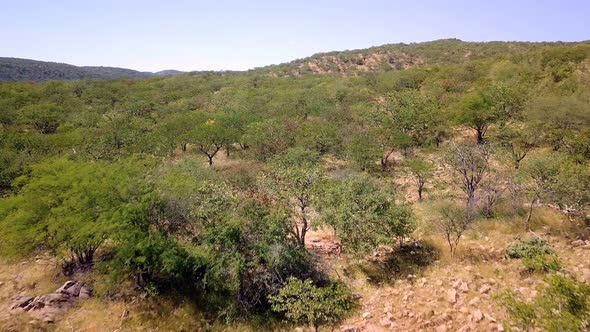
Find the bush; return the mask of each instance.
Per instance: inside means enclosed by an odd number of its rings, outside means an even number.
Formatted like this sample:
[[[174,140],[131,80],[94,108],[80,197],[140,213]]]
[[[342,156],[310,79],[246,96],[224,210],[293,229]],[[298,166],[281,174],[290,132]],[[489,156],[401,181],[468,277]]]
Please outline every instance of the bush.
[[[348,290],[343,285],[336,283],[332,283],[325,287],[318,287],[309,279],[302,281],[291,276],[276,295],[268,297],[274,311],[285,314],[285,318],[294,323],[304,323],[313,326],[316,332],[320,326],[326,324],[334,324],[341,320],[352,306],[352,299]]]
[[[527,272],[547,272],[560,270],[561,264],[555,252],[552,248],[548,247],[545,240],[538,237],[534,237],[526,240],[519,240],[508,247],[506,251],[506,257],[514,259],[523,259],[523,264]]]
[[[524,302],[517,298],[515,294],[511,293],[504,295],[502,300],[507,309],[510,319],[511,324],[523,330],[528,330],[532,329],[551,332],[564,331],[578,332],[590,330],[590,285],[560,276],[554,274],[548,278],[548,284],[531,303]]]
[[[523,260],[523,264],[527,272],[541,272],[545,273],[553,271],[559,271],[561,268],[561,264],[559,258],[555,255],[536,255],[531,257],[525,257]]]
[[[547,246],[546,240],[538,237],[533,237],[526,240],[519,240],[509,245],[509,246],[506,250],[506,257],[514,259],[527,258],[531,258],[535,256],[544,255],[554,255],[555,253],[553,249]]]

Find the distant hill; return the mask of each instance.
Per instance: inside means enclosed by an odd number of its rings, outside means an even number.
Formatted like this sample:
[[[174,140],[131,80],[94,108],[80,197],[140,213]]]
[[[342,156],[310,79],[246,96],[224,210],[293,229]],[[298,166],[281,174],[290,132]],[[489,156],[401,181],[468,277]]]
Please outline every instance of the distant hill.
[[[363,49],[327,52],[281,64],[271,65],[252,69],[246,72],[276,76],[298,76],[323,74],[342,75],[357,75],[366,72],[381,72],[436,65],[458,64],[474,60],[491,60],[538,56],[544,50],[561,45],[583,44],[590,45],[590,41],[563,43],[565,42],[467,42],[456,39],[443,39],[427,42],[390,44]],[[104,67],[80,67],[67,64],[15,58],[0,58],[0,81],[17,81],[30,80],[34,81],[57,80],[88,79],[143,78],[154,76],[167,76],[187,73],[173,69],[156,72],[142,72],[124,68]],[[214,71],[199,71],[191,74],[201,74],[214,73]],[[239,73],[234,71],[222,71],[216,73]]]
[[[339,51],[320,53],[308,57],[277,65],[272,65],[254,69],[254,71],[262,71],[274,76],[298,76],[310,74],[327,74],[354,75],[366,72],[379,72],[397,70],[434,65],[440,65],[457,64],[472,60],[506,58],[524,56],[530,56],[534,51],[560,45],[581,44],[589,44],[589,41],[568,43],[560,42],[467,42],[457,39],[442,39],[428,42],[404,44],[404,43],[383,45],[364,49]]]
[[[138,71],[129,69],[113,67],[91,66],[76,66],[62,63],[48,62],[25,59],[0,57],[0,81],[28,81],[64,80],[87,79],[112,79],[125,77],[130,78],[144,78],[152,76],[163,76],[180,74],[184,72],[173,70],[166,70],[155,73]]]

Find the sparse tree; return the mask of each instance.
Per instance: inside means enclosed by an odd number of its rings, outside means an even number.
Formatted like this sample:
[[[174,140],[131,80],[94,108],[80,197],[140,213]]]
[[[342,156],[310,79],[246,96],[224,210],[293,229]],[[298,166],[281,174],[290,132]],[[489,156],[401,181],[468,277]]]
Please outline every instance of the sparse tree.
[[[424,160],[418,159],[412,159],[406,161],[405,165],[408,171],[412,176],[416,185],[417,189],[418,197],[418,201],[422,201],[423,197],[423,193],[426,182],[431,178],[434,172],[434,166],[429,162]]]

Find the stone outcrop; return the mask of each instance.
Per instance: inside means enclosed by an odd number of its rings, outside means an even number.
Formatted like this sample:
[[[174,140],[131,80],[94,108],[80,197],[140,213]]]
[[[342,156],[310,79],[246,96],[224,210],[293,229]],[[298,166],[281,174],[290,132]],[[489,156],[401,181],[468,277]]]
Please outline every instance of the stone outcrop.
[[[26,312],[36,319],[49,324],[54,322],[57,317],[68,309],[79,299],[86,299],[92,297],[92,288],[82,281],[67,281],[65,284],[52,293],[36,296],[38,297],[24,296],[18,296],[13,299],[13,303],[10,308],[12,313],[16,314]]]

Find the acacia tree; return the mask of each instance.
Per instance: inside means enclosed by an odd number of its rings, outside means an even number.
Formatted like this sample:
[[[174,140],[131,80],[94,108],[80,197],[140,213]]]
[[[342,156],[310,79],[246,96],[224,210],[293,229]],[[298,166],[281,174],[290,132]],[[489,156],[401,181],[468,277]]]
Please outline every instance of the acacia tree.
[[[310,209],[314,204],[318,194],[324,174],[318,164],[319,159],[319,155],[315,152],[299,148],[292,148],[283,154],[276,157],[271,163],[271,169],[260,178],[260,183],[268,192],[273,197],[282,205],[288,207],[295,205],[296,209],[294,218],[291,218],[292,223],[291,227],[293,236],[296,238],[300,246],[304,247],[306,235],[310,227]]]
[[[515,169],[519,169],[521,161],[534,149],[538,147],[543,138],[543,134],[541,128],[531,128],[529,127],[517,129],[506,126],[500,130],[499,139],[501,145],[509,149]]]
[[[229,136],[227,130],[214,119],[209,119],[190,132],[189,137],[189,142],[195,145],[198,151],[207,157],[209,166],[213,166],[213,159],[223,146],[227,144]]]
[[[6,252],[18,250],[18,254],[25,254],[38,249],[48,249],[57,254],[71,255],[71,261],[84,265],[92,264],[95,252],[104,242],[118,232],[124,221],[135,216],[133,212],[137,207],[146,191],[138,175],[146,170],[131,162],[123,162],[116,164],[97,162],[78,163],[64,159],[56,159],[32,166],[30,175],[20,180],[22,187],[18,195],[0,201],[0,237]]]
[[[424,186],[428,180],[432,177],[434,170],[434,166],[429,162],[424,160],[418,159],[412,159],[406,161],[405,165],[408,171],[412,176],[417,187],[418,201],[422,201],[423,197]]]
[[[442,217],[434,222],[445,235],[451,251],[451,257],[455,256],[456,250],[463,233],[467,230],[474,221],[476,217],[476,192],[480,186],[484,177],[488,170],[489,158],[489,152],[485,145],[472,145],[465,144],[452,146],[446,157],[447,164],[460,178],[460,187],[466,196],[465,204],[463,210],[459,209],[452,203],[443,205],[440,211]]]
[[[450,202],[444,202],[438,209],[440,216],[439,218],[433,220],[435,227],[439,229],[444,235],[450,250],[451,256],[453,258],[455,257],[458,246],[463,234],[470,226],[470,221],[464,208],[462,208]]]
[[[18,122],[22,124],[29,125],[42,134],[52,134],[56,132],[58,127],[65,117],[65,114],[63,109],[54,104],[42,103],[38,104],[30,105],[18,110]]]
[[[380,245],[392,245],[399,241],[400,245],[404,238],[411,234],[415,227],[412,211],[408,207],[396,204],[392,197],[392,193],[379,188],[368,175],[360,175],[342,181],[331,186],[322,197],[321,211],[322,217],[321,222],[332,227],[340,239],[343,250],[357,255],[361,255],[376,249]]]
[[[558,161],[554,158],[548,157],[538,156],[531,159],[526,165],[524,172],[529,177],[530,181],[528,185],[528,191],[530,194],[530,203],[527,215],[524,224],[525,231],[530,231],[530,223],[534,208],[541,198],[549,194],[555,185],[559,171]]]
[[[489,161],[490,153],[486,146],[482,145],[477,145],[462,144],[452,146],[446,157],[447,164],[455,173],[459,175],[461,182],[460,188],[466,194],[466,205],[468,209],[472,208],[475,202],[476,196],[476,192],[489,167]]]
[[[275,119],[269,119],[259,122],[254,122],[247,126],[245,133],[243,137],[244,144],[248,145],[253,152],[256,159],[263,161],[267,160],[291,147],[294,141],[293,135],[288,129],[282,121]]]
[[[476,140],[477,144],[483,144],[485,141],[485,136],[490,125],[495,124],[503,125],[510,119],[516,117],[522,110],[524,103],[524,98],[522,93],[505,85],[499,84],[492,84],[477,92],[467,95],[460,104],[458,118],[459,123],[467,126],[476,132]]]

